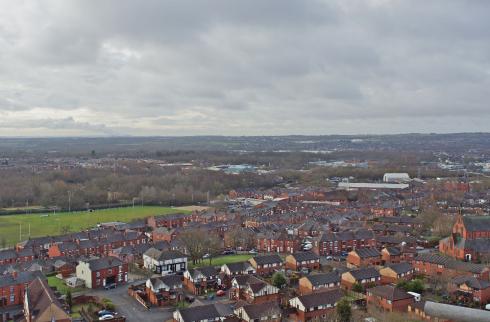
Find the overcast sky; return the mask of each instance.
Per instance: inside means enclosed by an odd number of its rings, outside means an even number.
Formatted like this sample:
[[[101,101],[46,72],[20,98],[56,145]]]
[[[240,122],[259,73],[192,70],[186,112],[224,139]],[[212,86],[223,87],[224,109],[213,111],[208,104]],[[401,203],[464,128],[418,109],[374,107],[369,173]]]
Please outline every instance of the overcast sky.
[[[336,1],[282,0],[177,0],[173,1],[153,0],[42,0],[0,0],[0,136],[196,135],[205,134],[243,135],[396,133],[413,132],[461,132],[490,131],[490,0],[458,0],[340,0]]]

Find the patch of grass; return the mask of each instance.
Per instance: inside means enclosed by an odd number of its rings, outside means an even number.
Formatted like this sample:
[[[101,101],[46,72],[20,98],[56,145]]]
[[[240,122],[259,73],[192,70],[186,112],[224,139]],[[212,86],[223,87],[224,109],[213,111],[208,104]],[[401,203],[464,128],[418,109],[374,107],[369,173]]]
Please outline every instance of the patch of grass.
[[[115,221],[129,222],[136,219],[144,218],[155,215],[161,215],[177,213],[189,213],[184,210],[179,210],[169,207],[143,206],[133,208],[131,207],[96,210],[92,212],[83,211],[77,212],[66,212],[37,214],[0,216],[0,236],[5,237],[8,245],[12,246],[19,242],[20,225],[22,225],[22,236],[21,240],[26,240],[29,236],[29,225],[30,227],[31,237],[55,236],[61,234],[62,227],[69,226],[71,232],[76,232],[93,227],[100,223]]]
[[[80,287],[72,288],[68,286],[67,286],[63,280],[58,278],[55,276],[47,276],[48,284],[51,287],[55,287],[59,293],[66,295],[69,289],[73,293],[83,290],[84,289]]]
[[[250,254],[236,254],[232,255],[228,255],[216,257],[211,260],[211,265],[209,259],[203,259],[202,262],[198,263],[195,265],[191,263],[189,265],[190,268],[200,267],[213,265],[214,266],[220,266],[225,264],[246,261],[252,257],[254,256]]]

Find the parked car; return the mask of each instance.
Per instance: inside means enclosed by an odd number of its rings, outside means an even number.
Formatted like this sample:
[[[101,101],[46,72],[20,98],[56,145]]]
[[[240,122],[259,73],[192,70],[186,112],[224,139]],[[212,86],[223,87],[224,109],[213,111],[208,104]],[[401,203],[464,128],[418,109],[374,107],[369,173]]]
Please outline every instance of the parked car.
[[[328,256],[327,255],[326,260],[333,260],[333,257],[332,256]]]
[[[101,321],[105,320],[109,320],[114,319],[114,316],[110,314],[109,314],[99,317],[100,322]]]
[[[185,297],[185,301],[189,303],[193,303],[195,300],[195,298],[194,297],[190,295],[186,295]]]
[[[117,284],[113,283],[109,284],[107,284],[104,288],[107,290],[111,289],[115,289],[117,286]]]
[[[211,256],[209,255],[211,254],[208,253],[204,254],[202,258],[205,259],[209,258]]]
[[[249,254],[258,254],[258,252],[254,249],[253,249],[249,251]]]
[[[236,251],[234,250],[226,250],[221,253],[224,255],[229,255],[236,254]]]
[[[107,310],[102,310],[98,312],[98,316],[101,317],[107,315],[114,315],[114,312]]]
[[[219,290],[216,292],[216,296],[220,297],[225,295],[227,293],[223,290]]]

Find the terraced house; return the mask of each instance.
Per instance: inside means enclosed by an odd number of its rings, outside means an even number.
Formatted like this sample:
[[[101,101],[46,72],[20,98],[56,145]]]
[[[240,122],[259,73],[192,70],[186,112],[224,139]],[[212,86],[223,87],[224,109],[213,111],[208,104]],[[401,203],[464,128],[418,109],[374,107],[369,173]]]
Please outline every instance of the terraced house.
[[[327,232],[323,234],[318,245],[319,252],[320,256],[337,255],[343,252],[348,252],[354,249],[367,248],[373,247],[376,245],[375,234],[370,230],[361,229],[354,231],[332,232]]]

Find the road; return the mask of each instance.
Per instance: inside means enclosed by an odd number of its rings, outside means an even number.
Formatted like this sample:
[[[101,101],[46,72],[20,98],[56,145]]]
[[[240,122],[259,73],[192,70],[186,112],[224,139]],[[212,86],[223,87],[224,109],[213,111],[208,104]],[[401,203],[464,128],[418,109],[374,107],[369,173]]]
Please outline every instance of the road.
[[[115,306],[118,313],[125,316],[128,322],[163,322],[171,319],[174,309],[173,307],[161,308],[152,308],[148,310],[127,294],[128,285],[125,285],[109,290],[92,290],[86,294],[96,296],[103,298],[107,298],[111,300]]]

